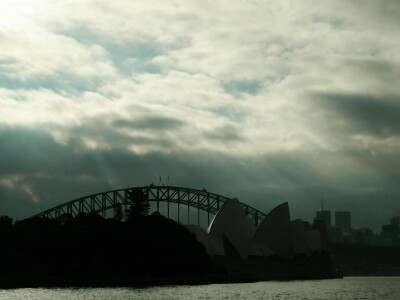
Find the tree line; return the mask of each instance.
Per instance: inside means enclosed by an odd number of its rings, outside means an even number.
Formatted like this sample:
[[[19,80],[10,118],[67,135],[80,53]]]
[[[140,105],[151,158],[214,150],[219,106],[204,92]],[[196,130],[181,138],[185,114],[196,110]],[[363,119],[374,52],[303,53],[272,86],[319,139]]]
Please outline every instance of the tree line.
[[[4,216],[0,217],[0,278],[41,276],[72,277],[78,277],[171,276],[198,275],[206,271],[210,263],[208,256],[204,248],[185,227],[157,213],[149,215],[150,207],[147,196],[141,189],[133,189],[130,193],[130,204],[126,212],[117,209],[116,217],[106,219],[97,214],[81,213],[74,217],[70,216],[64,216],[58,220],[46,218],[31,218],[13,223],[11,218]],[[126,213],[126,221],[121,220]]]

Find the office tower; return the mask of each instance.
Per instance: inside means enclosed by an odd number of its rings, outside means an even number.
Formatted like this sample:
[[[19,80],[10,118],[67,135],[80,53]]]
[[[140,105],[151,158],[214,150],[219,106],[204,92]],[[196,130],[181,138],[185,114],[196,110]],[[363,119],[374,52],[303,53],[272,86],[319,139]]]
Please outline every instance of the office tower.
[[[317,211],[316,212],[316,217],[315,219],[319,221],[323,221],[329,229],[330,226],[331,228],[331,211],[327,210],[319,210]]]

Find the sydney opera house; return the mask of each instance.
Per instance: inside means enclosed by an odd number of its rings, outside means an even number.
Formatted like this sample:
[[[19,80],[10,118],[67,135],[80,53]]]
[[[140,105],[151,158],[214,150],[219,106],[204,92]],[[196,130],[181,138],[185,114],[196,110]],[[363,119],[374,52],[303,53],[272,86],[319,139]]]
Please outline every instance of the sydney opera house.
[[[210,257],[219,256],[229,256],[238,255],[241,259],[246,259],[250,257],[267,257],[276,256],[286,259],[291,259],[298,255],[303,255],[310,256],[313,252],[317,252],[322,250],[320,235],[319,230],[307,229],[304,222],[299,219],[291,221],[288,204],[287,201],[270,211],[257,228],[245,214],[241,207],[240,202],[236,199],[231,199],[225,203],[214,217],[208,228],[207,232],[199,227],[190,224],[188,228],[195,234],[197,239],[204,245]]]
[[[310,273],[308,277],[319,277],[324,278],[335,277],[329,257],[322,244],[319,231],[311,228],[309,224],[299,219],[291,220],[288,203],[286,202],[276,207],[269,212],[257,228],[245,214],[241,207],[240,202],[236,199],[229,199],[220,209],[214,217],[207,231],[193,225],[188,225],[188,228],[205,247],[209,256],[213,259],[231,263],[232,261],[241,262],[257,261],[252,267],[262,273],[274,270],[288,273],[280,278],[300,277],[293,273],[305,274]]]

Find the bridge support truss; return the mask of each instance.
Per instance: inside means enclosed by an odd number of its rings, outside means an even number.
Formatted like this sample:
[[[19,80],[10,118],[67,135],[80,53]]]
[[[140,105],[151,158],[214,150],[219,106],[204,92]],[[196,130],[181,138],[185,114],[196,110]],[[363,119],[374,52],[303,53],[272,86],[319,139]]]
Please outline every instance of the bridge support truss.
[[[208,192],[206,189],[200,190],[180,187],[168,186],[159,186],[152,185],[143,187],[135,187],[109,191],[90,195],[73,200],[57,206],[36,215],[34,217],[45,217],[55,219],[59,219],[68,216],[74,217],[80,213],[96,213],[100,214],[105,218],[106,212],[112,209],[114,217],[120,207],[126,207],[130,204],[129,192],[134,189],[142,189],[147,196],[150,203],[154,203],[157,211],[160,211],[160,203],[166,203],[167,207],[167,217],[170,218],[170,204],[177,205],[177,221],[181,223],[180,208],[182,205],[187,206],[187,224],[190,224],[190,208],[197,209],[197,224],[200,225],[200,211],[207,212],[207,222],[210,223],[212,216],[216,214],[222,205],[231,198]],[[266,215],[262,212],[241,202],[241,205],[246,215],[252,220],[255,225],[259,224]]]

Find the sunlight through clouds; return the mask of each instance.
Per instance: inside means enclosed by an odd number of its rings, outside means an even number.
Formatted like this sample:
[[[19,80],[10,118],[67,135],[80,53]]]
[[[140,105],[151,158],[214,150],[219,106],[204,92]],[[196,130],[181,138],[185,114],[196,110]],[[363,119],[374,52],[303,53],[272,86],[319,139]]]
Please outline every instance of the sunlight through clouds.
[[[345,203],[345,199],[362,198],[367,186],[378,192],[390,187],[391,195],[400,195],[399,188],[391,185],[400,178],[400,166],[394,161],[400,145],[400,88],[397,82],[400,75],[399,33],[400,29],[398,2],[354,1],[207,1],[83,1],[21,1],[0,1],[0,139],[4,156],[15,162],[0,174],[0,182],[21,173],[25,164],[40,167],[45,160],[36,151],[29,163],[16,150],[28,135],[41,152],[55,151],[56,158],[41,173],[55,174],[64,163],[76,166],[89,164],[89,168],[72,172],[76,178],[95,178],[103,184],[118,184],[118,174],[124,165],[117,157],[130,162],[132,172],[140,172],[141,167],[161,173],[166,159],[173,159],[187,173],[194,174],[190,161],[204,171],[198,177],[208,178],[206,165],[222,177],[229,177],[233,186],[242,185],[256,204],[267,205],[262,196],[271,186],[279,187],[279,193],[270,195],[298,203],[322,197],[341,198],[338,203]],[[40,205],[45,202],[43,179],[34,180],[37,175],[33,172],[25,175],[26,192]],[[101,158],[98,163],[111,164],[97,174],[91,162],[94,157]],[[214,179],[215,186],[221,194],[228,189],[224,182]],[[366,197],[373,203],[382,198],[375,191]],[[89,180],[87,185],[96,190],[96,180]],[[185,172],[174,169],[184,182]],[[304,176],[298,176],[299,168],[304,168]],[[293,203],[299,212],[307,210]],[[78,191],[86,190],[82,181]],[[235,171],[242,175],[230,177]],[[316,181],[309,185],[308,177]],[[231,171],[223,171],[228,164]],[[60,181],[72,183],[63,177]]]

